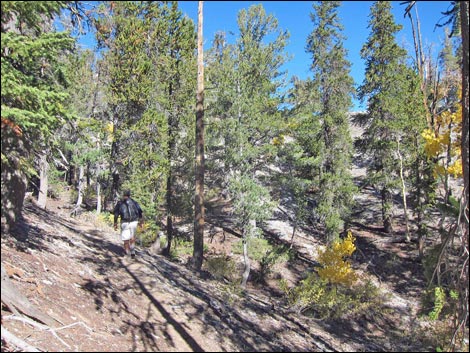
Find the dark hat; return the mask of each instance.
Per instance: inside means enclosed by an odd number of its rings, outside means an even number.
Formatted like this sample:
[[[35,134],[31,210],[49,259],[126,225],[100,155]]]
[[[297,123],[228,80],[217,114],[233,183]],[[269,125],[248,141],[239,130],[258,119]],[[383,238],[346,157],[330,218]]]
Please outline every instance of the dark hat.
[[[130,197],[131,193],[131,191],[129,190],[125,190],[123,194],[125,196],[126,196]]]

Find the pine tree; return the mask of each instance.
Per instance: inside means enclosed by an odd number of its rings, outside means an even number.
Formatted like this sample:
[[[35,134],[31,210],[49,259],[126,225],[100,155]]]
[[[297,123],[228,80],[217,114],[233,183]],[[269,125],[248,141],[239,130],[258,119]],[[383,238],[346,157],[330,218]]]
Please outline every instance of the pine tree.
[[[367,113],[365,123],[366,127],[362,144],[362,150],[370,156],[370,161],[368,167],[368,177],[374,186],[379,189],[382,202],[382,215],[385,233],[391,233],[393,229],[393,203],[392,190],[398,186],[398,176],[394,154],[396,143],[396,137],[392,125],[397,116],[401,104],[406,91],[401,90],[400,81],[396,79],[405,72],[404,62],[406,51],[396,44],[394,36],[402,27],[396,24],[391,13],[391,4],[387,1],[378,1],[372,5],[369,17],[369,25],[371,32],[366,43],[361,50],[361,56],[366,62],[365,78],[359,89],[359,97],[362,101],[367,98]]]
[[[218,35],[209,60],[208,76],[210,84],[215,83],[215,89],[208,91],[208,111],[221,134],[215,134],[213,129],[208,130],[209,138],[219,146],[225,144],[222,150],[226,153],[221,160],[213,162],[216,169],[221,163],[228,174],[223,182],[227,184],[233,204],[236,221],[243,234],[245,268],[241,285],[245,287],[250,271],[250,263],[248,250],[248,238],[259,235],[260,231],[258,223],[266,219],[270,214],[273,204],[262,173],[276,153],[276,148],[272,141],[277,135],[281,121],[281,114],[278,108],[281,101],[278,90],[281,86],[282,75],[279,70],[286,58],[283,51],[288,34],[279,30],[277,20],[271,15],[267,15],[261,4],[239,11],[238,22],[240,34],[235,44],[226,44],[223,36]],[[271,35],[273,39],[269,41]]]
[[[196,54],[197,43],[194,23],[184,15],[178,8],[177,1],[169,4],[162,4],[160,20],[155,25],[154,40],[155,44],[151,50],[154,55],[154,64],[157,70],[154,101],[159,107],[160,112],[166,119],[165,155],[167,164],[165,193],[166,215],[167,245],[165,249],[166,254],[170,253],[173,236],[173,218],[178,216],[188,220],[193,218],[194,178],[190,177],[194,175],[194,152],[195,148],[194,133],[195,129],[194,90],[197,75]]]
[[[26,184],[26,175],[30,176],[35,175],[34,158],[35,154],[45,155],[44,151],[49,144],[49,139],[56,129],[68,119],[67,104],[68,95],[64,91],[67,81],[61,55],[73,49],[74,41],[67,32],[53,32],[52,18],[67,6],[67,2],[54,2],[42,1],[32,2],[10,1],[1,3],[1,43],[2,47],[1,62],[1,70],[2,103],[1,107],[2,123],[2,150],[1,154],[2,172],[2,206],[2,212],[8,224],[14,223],[21,211]]]
[[[318,176],[316,201],[318,205],[318,213],[324,221],[327,239],[332,241],[344,224],[352,210],[354,187],[350,173],[352,152],[352,142],[349,131],[349,123],[348,112],[352,105],[352,96],[354,92],[353,80],[349,73],[351,64],[346,60],[346,51],[343,44],[344,38],[342,34],[343,26],[339,23],[338,14],[339,1],[319,2],[313,5],[314,12],[311,16],[314,28],[307,40],[307,52],[311,54],[312,58],[311,70],[313,74],[312,87],[318,97],[318,111],[311,110],[318,126],[311,139],[319,143],[311,153],[316,153],[321,162],[318,166]]]
[[[152,84],[152,78],[150,74],[151,62],[146,52],[146,37],[148,24],[143,16],[147,8],[135,2],[101,3],[95,22],[98,45],[102,50],[102,58],[103,78],[109,115],[113,128],[113,139],[112,143],[109,169],[109,177],[113,179],[108,182],[111,186],[108,193],[108,200],[113,201],[117,196],[123,182],[129,179],[132,168],[130,161],[129,145],[132,145],[131,140],[135,140],[132,131],[134,126],[139,122],[146,111],[149,94]]]
[[[70,111],[75,118],[64,125],[57,131],[54,146],[57,151],[54,155],[55,166],[69,175],[70,186],[77,181],[77,198],[76,207],[72,213],[76,212],[83,202],[90,208],[95,206],[98,213],[102,210],[101,196],[102,186],[105,176],[110,146],[110,134],[108,127],[107,115],[105,114],[102,99],[100,99],[99,70],[96,65],[97,61],[94,52],[85,49],[67,57],[67,72],[70,79],[70,85],[67,91],[71,98]],[[82,177],[76,180],[75,175],[76,169]]]
[[[194,131],[194,107],[190,105],[195,84],[195,32],[193,23],[181,13],[176,2],[167,3],[153,2],[118,2],[102,8],[102,17],[96,20],[97,38],[106,50],[103,55],[105,67],[108,107],[113,123],[113,144],[111,150],[112,163],[110,167],[112,198],[121,187],[131,188],[144,206],[147,216],[159,219],[161,206],[166,205],[167,246],[165,250],[169,254],[173,236],[173,218],[177,215],[189,217],[192,206],[193,182],[186,177],[192,173],[194,156],[194,139],[190,139],[190,131]]]

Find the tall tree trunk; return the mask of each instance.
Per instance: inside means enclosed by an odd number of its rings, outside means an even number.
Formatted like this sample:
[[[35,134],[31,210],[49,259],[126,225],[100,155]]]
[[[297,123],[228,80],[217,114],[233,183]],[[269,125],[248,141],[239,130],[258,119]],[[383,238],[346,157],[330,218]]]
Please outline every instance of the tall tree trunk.
[[[166,199],[167,225],[166,223],[167,231],[167,243],[165,248],[162,252],[164,255],[169,256],[173,237],[173,204],[172,200],[173,194],[173,170],[174,166],[172,160],[174,156],[174,152],[176,144],[176,135],[177,123],[174,108],[174,104],[172,105],[173,109],[168,115],[168,130],[167,134],[168,142],[168,151],[167,158],[169,166],[167,178],[166,183]],[[174,103],[173,81],[170,81],[168,89],[168,96],[173,103]]]
[[[77,215],[77,213],[80,209],[81,205],[83,201],[83,193],[84,181],[85,173],[84,166],[80,164],[79,171],[78,188],[78,192],[77,201],[74,209],[71,213]]]
[[[43,208],[47,207],[46,206],[47,201],[48,181],[48,170],[49,166],[47,160],[47,152],[46,154],[45,152],[41,155],[39,164],[40,174],[40,181],[38,199],[38,205]]]
[[[96,208],[97,214],[100,214],[101,212],[102,207],[101,204],[101,185],[99,181],[100,180],[97,180],[96,185],[97,200],[97,204]]]
[[[87,163],[86,168],[86,186],[89,187],[91,183],[91,176],[90,167],[90,163]]]
[[[241,286],[242,288],[246,288],[246,284],[251,270],[251,264],[248,251],[248,239],[253,237],[256,227],[256,220],[250,220],[249,223],[249,227],[245,226],[243,230],[243,250],[244,266],[244,270],[242,276]]]
[[[469,137],[469,1],[460,1],[460,11],[461,25],[463,62],[462,69],[462,133],[461,144],[464,186],[464,204],[463,221],[466,226],[467,245],[468,247],[469,225],[469,190],[470,187],[469,182],[469,142],[470,144]]]
[[[419,38],[417,38],[416,30],[415,28],[413,19],[410,11],[408,14],[411,24],[415,50],[416,61],[420,78],[420,89],[422,93],[423,104],[425,109],[426,118],[427,124],[429,129],[433,129],[428,103],[427,86],[427,80],[425,76],[423,67],[424,61],[422,50],[422,42],[419,30]],[[420,26],[417,8],[415,8],[417,21],[418,31]]]
[[[452,162],[452,146],[450,138],[447,146],[445,166],[444,177],[444,191],[445,193],[444,198],[444,202],[447,204],[451,203],[450,202],[450,198],[452,190],[449,184],[450,175],[449,174],[448,169]],[[447,127],[448,131],[452,131],[452,123],[451,121]]]
[[[393,205],[392,200],[392,195],[390,191],[387,187],[383,187],[382,192],[381,190],[382,204],[382,214],[384,230],[385,233],[390,234],[393,232],[393,228],[392,221],[393,221],[392,210]]]
[[[168,173],[166,187],[166,194],[167,216],[167,220],[166,224],[167,232],[167,243],[165,248],[162,253],[167,256],[170,254],[172,240],[173,238],[173,225],[172,202],[172,170],[170,165]]]
[[[72,151],[68,151],[67,154],[67,159],[69,163],[69,169],[67,173],[67,182],[69,186],[72,186],[74,183],[74,181],[75,167],[72,161],[73,154]]]
[[[456,332],[464,333],[466,324],[468,328],[469,308],[469,276],[468,255],[470,231],[469,226],[469,193],[470,189],[469,180],[469,122],[469,1],[460,1],[460,11],[463,59],[462,68],[462,128],[461,147],[464,185],[463,198],[463,207],[462,218],[463,230],[461,259],[462,267],[458,282],[459,290],[459,323]]]
[[[247,232],[244,232],[243,245],[243,249],[244,267],[244,271],[242,277],[241,287],[246,289],[246,285],[250,272],[251,266],[249,257],[248,252],[248,248],[247,239],[245,233]]]
[[[204,221],[204,174],[205,170],[204,159],[204,79],[203,52],[203,1],[198,1],[198,35],[197,39],[198,53],[198,64],[196,106],[196,167],[195,176],[196,180],[195,191],[195,208],[194,231],[193,268],[197,270],[201,269],[203,258]]]
[[[28,159],[30,154],[30,147],[22,136],[15,133],[13,129],[4,126],[2,118],[1,141],[1,151],[2,155],[1,166],[1,235],[6,234],[21,216],[28,179],[20,166],[23,158]],[[7,157],[7,161],[3,160],[3,156]]]
[[[118,155],[119,141],[116,136],[118,131],[117,122],[120,120],[116,117],[114,118],[113,131],[112,136],[114,137],[111,146],[109,167],[108,186],[109,184],[108,191],[105,198],[105,208],[107,209],[108,202],[115,203],[113,202],[117,201],[118,192],[120,185],[120,179],[119,170],[117,164]]]
[[[400,146],[399,139],[397,139],[397,152],[400,162],[400,177],[402,185],[402,194],[403,200],[404,214],[406,230],[406,241],[409,242],[411,241],[410,234],[408,215],[407,202],[407,194],[406,187],[403,170],[403,158],[400,151]]]
[[[417,195],[417,222],[418,232],[417,230],[418,238],[418,251],[419,255],[418,256],[421,260],[424,256],[424,249],[426,233],[426,226],[424,222],[424,198],[422,194],[423,190],[422,180],[424,179],[422,175],[422,170],[421,166],[423,162],[420,158],[416,163],[416,167],[417,189],[416,193]]]

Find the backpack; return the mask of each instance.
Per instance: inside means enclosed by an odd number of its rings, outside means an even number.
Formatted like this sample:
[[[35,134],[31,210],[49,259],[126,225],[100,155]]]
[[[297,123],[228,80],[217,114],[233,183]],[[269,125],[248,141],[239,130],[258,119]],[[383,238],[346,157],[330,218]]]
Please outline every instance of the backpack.
[[[126,201],[121,202],[120,211],[121,217],[123,221],[128,222],[132,222],[138,220],[139,216],[139,212],[135,203],[136,202],[131,199],[127,199]]]

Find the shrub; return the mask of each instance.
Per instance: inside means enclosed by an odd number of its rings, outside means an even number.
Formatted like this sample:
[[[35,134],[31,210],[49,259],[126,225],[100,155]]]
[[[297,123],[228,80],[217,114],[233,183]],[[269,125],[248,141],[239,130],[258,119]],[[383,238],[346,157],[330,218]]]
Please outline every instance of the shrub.
[[[272,271],[274,265],[278,263],[283,263],[288,261],[292,253],[288,246],[273,246],[269,251],[265,253],[260,262],[260,280],[264,280]]]
[[[144,222],[141,227],[138,228],[136,236],[137,240],[140,244],[140,245],[144,247],[148,247],[154,243],[157,237],[157,233],[159,232],[159,227],[156,225],[148,222]]]
[[[213,275],[216,279],[220,280],[224,278],[228,279],[229,281],[233,281],[235,277],[236,271],[236,267],[235,262],[231,259],[224,256],[218,256],[210,258],[206,261],[206,265],[207,271]]]
[[[182,238],[175,237],[173,246],[171,247],[170,254],[170,258],[176,260],[180,257],[188,256],[192,256],[193,252],[193,241]],[[203,253],[205,253],[209,250],[207,244],[203,244]]]
[[[254,237],[248,239],[249,254],[250,258],[259,262],[260,264],[260,271],[254,281],[263,281],[272,271],[273,266],[278,263],[288,261],[292,254],[288,246],[270,245],[267,239]],[[241,239],[232,245],[232,251],[237,254],[243,254],[243,243]]]
[[[272,246],[268,242],[266,239],[262,238],[253,237],[248,239],[248,243],[249,253],[250,258],[257,261],[261,261],[268,252],[272,250]],[[232,249],[233,253],[239,254],[243,254],[243,241],[244,240],[240,239],[232,245]]]
[[[379,289],[373,283],[369,281],[349,287],[343,286],[331,285],[328,281],[321,278],[315,273],[310,273],[300,284],[290,289],[285,279],[280,281],[280,288],[285,294],[289,305],[300,312],[306,312],[316,317],[323,319],[330,319],[343,318],[347,316],[359,316],[367,314],[383,313],[384,309]]]
[[[305,311],[322,318],[339,318],[348,315],[360,315],[383,311],[382,298],[377,287],[370,281],[356,284],[358,279],[356,274],[352,269],[348,259],[356,249],[354,243],[355,239],[350,231],[345,239],[338,239],[319,252],[318,261],[322,267],[318,268],[318,273],[312,272],[295,287],[289,288],[285,280],[281,280],[280,287],[285,294],[289,305],[301,312]]]
[[[434,306],[433,310],[429,313],[429,318],[434,321],[438,319],[441,312],[444,306],[446,297],[445,293],[442,287],[435,287],[434,290]]]
[[[436,321],[440,319],[445,320],[447,316],[452,316],[455,314],[458,301],[458,292],[452,289],[446,291],[443,287],[437,286],[426,291],[425,291],[422,297],[422,314],[426,315],[431,321]]]
[[[332,244],[325,249],[319,252],[318,261],[321,265],[321,268],[317,270],[320,278],[332,284],[343,284],[349,286],[356,281],[357,277],[351,267],[350,263],[346,258],[351,256],[356,249],[354,243],[355,239],[352,235],[351,231],[348,231],[347,238],[335,240]]]

